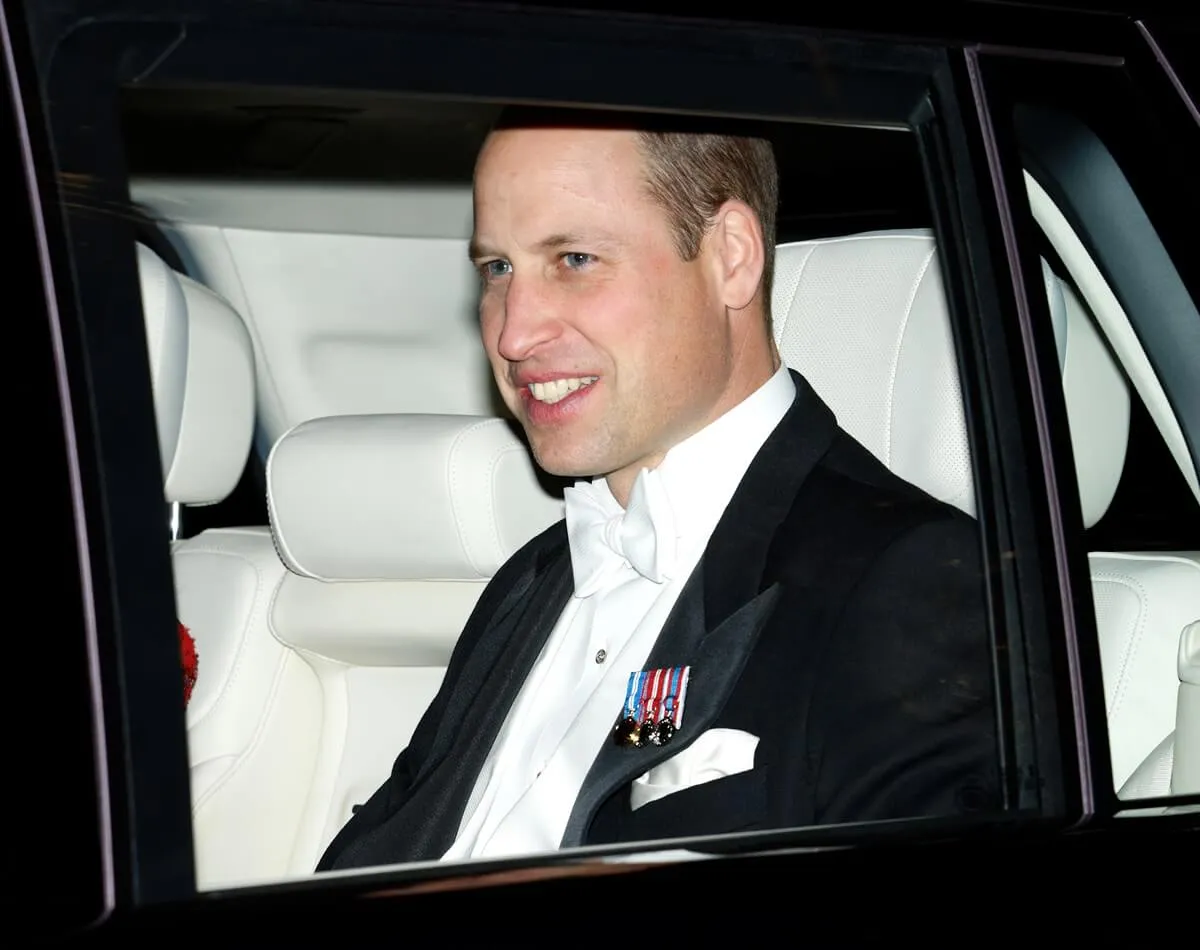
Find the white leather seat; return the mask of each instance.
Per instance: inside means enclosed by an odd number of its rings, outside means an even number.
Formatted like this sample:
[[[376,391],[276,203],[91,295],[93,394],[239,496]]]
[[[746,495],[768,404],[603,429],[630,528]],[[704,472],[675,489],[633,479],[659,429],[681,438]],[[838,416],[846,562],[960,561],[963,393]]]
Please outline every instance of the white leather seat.
[[[1122,799],[1142,798],[1169,795],[1175,746],[1176,661],[1181,633],[1186,623],[1200,616],[1200,563],[1181,552],[1092,552],[1088,553],[1108,716],[1110,754],[1114,785]],[[1070,286],[1051,277],[1048,288],[1085,526],[1090,527],[1103,517],[1117,489],[1125,461],[1130,413],[1129,385],[1084,306]]]
[[[1200,793],[1200,618],[1186,626],[1181,638],[1178,660],[1178,670],[1180,685],[1177,707],[1175,760],[1171,788],[1172,794]]]
[[[382,780],[439,686],[455,642],[479,594],[498,566],[525,541],[561,516],[562,502],[541,487],[524,446],[500,418],[412,415],[329,418],[302,423],[280,440],[270,458],[268,473],[271,526],[215,529],[173,544],[178,614],[196,640],[200,672],[187,711],[197,883],[205,890],[310,874],[329,839]],[[255,408],[252,345],[238,315],[217,295],[170,269],[149,250],[138,248],[167,501],[192,505],[218,503],[235,487],[250,449]]]
[[[784,244],[777,247],[772,307],[775,338],[784,362],[804,376],[834,411],[841,426],[899,476],[968,513],[975,513],[971,465],[957,366],[933,238],[928,231],[888,231]]]
[[[888,231],[780,245],[777,253],[773,308],[775,336],[785,362],[805,375],[834,411],[841,425],[896,473],[968,513],[974,513],[971,467],[956,363],[934,240],[929,231]],[[1176,692],[1175,656],[1183,620],[1200,616],[1200,584],[1188,581],[1193,561],[1172,555],[1094,553],[1090,555],[1115,783],[1118,789],[1142,761],[1156,778],[1144,786],[1144,794],[1167,794]],[[1055,331],[1085,526],[1095,525],[1108,508],[1120,478],[1128,440],[1129,396],[1124,379],[1074,292],[1045,268],[1043,274]]]
[[[1092,552],[1088,553],[1108,716],[1110,754],[1115,788],[1122,799],[1165,796],[1171,793],[1176,734],[1177,659],[1183,627],[1200,616],[1200,559],[1183,552]],[[1050,285],[1051,316],[1054,321],[1084,523],[1090,527],[1104,515],[1116,491],[1125,460],[1130,412],[1129,385],[1083,305],[1068,284],[1056,281]]]
[[[289,569],[272,604],[270,621],[274,635],[305,662],[317,687],[311,709],[317,720],[294,723],[294,730],[318,741],[312,771],[293,776],[309,793],[285,870],[292,874],[309,874],[330,839],[384,779],[439,686],[454,645],[486,583],[504,561],[530,538],[562,517],[562,502],[540,485],[527,449],[505,422],[498,418],[434,415],[333,416],[302,423],[281,437],[270,455],[267,472],[269,511],[276,544]]]
[[[1110,740],[1114,781],[1122,799],[1163,796],[1171,794],[1173,763],[1177,750],[1177,699],[1179,692],[1181,638],[1186,625],[1200,615],[1200,562],[1187,557],[1160,553],[1091,553],[1090,557],[1106,695],[1110,719]]]
[[[271,731],[284,717],[302,717],[311,699],[288,670],[305,666],[269,634],[267,607],[285,572],[266,526],[212,529],[172,544],[177,613],[197,643],[198,675],[186,713],[197,881],[202,888],[266,867],[258,848],[266,828],[285,819],[290,809],[296,822],[305,790],[291,790],[265,768],[247,769],[245,764],[273,754],[292,762],[305,758],[304,742],[291,749]],[[173,270],[147,248],[137,248],[166,498],[171,504],[204,505],[223,501],[238,483],[250,450],[255,410],[253,353],[249,336],[237,313],[218,295]]]

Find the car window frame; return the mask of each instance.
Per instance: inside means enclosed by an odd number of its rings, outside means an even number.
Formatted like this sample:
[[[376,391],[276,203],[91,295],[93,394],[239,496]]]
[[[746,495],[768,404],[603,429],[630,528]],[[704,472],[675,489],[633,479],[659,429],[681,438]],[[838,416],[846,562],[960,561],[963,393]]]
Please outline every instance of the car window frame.
[[[426,93],[472,95],[489,79],[488,57],[460,57],[476,70],[432,91],[428,64],[379,45],[409,29],[409,50],[420,53],[419,32],[450,31],[477,52],[496,42],[559,44],[560,68],[570,70],[583,40],[568,41],[580,15],[537,11],[507,22],[481,13],[467,26],[453,21],[453,10],[341,5],[184,3],[167,14],[125,2],[118,13],[65,27],[37,63],[54,146],[69,268],[58,275],[83,334],[80,379],[87,379],[99,472],[88,514],[87,536],[98,539],[92,564],[103,579],[96,593],[106,700],[119,696],[106,726],[110,759],[139,766],[113,769],[117,873],[134,905],[147,905],[195,896],[183,713],[175,680],[174,600],[148,374],[114,372],[114,367],[147,367],[133,249],[133,227],[119,212],[129,199],[114,106],[121,82],[245,81],[314,85],[310,65],[336,44],[330,31],[353,31],[360,44],[343,43],[320,84],[390,83],[363,63],[396,70]],[[997,673],[1007,717],[1017,732],[1004,743],[1012,814],[1058,826],[1090,815],[1092,772],[1075,734],[1081,728],[1079,675],[1055,622],[1074,623],[1076,614],[1061,601],[1083,587],[1053,530],[1058,495],[1040,395],[1025,384],[1047,378],[1045,361],[1029,362],[1027,316],[1019,334],[1005,317],[1035,297],[1012,250],[1004,193],[998,193],[972,60],[953,44],[924,46],[747,27],[733,33],[691,23],[648,24],[608,16],[588,40],[622,46],[621,26],[632,22],[660,44],[680,44],[682,62],[726,62],[735,50],[761,57],[773,98],[756,109],[795,114],[806,63],[854,63],[859,76],[867,61],[889,74],[889,83],[841,91],[833,112],[810,65],[807,118],[879,122],[881,113],[912,127],[924,152],[964,386],[989,572],[996,578],[992,605],[1010,662]],[[713,112],[744,110],[747,96],[714,82],[687,94]],[[631,69],[605,102],[680,108],[660,87],[647,103]],[[777,847],[807,839],[838,842],[854,829],[802,829],[802,833],[772,832]],[[502,98],[529,98],[540,82],[533,66],[510,74]],[[72,69],[104,78],[81,91],[72,85]],[[431,876],[431,869],[380,872],[389,880]],[[892,98],[855,112],[853,105],[881,89]],[[918,86],[897,79],[917,67],[925,77]],[[263,44],[268,23],[280,43]],[[88,260],[84,251],[98,246],[105,256]],[[365,20],[351,26],[352,6]]]
[[[1200,158],[1200,135],[1182,103],[1168,86],[1168,78],[1140,23],[1128,22],[1124,55],[1104,57],[1032,57],[1015,50],[982,48],[977,55],[980,84],[986,96],[996,144],[993,158],[995,173],[1009,197],[1015,258],[1027,269],[1037,264],[1040,232],[1026,193],[1014,107],[1023,102],[1022,89],[1060,89],[1054,70],[1073,70],[1089,78],[1080,84],[1110,91],[1123,87],[1128,101],[1138,101],[1139,111],[1128,110],[1127,126],[1177,131],[1181,148]],[[1056,467],[1062,537],[1061,546],[1070,573],[1077,578],[1069,628],[1071,641],[1082,671],[1079,712],[1085,723],[1095,819],[1103,822],[1118,816],[1138,816],[1153,819],[1167,809],[1200,804],[1200,794],[1121,800],[1113,782],[1109,748],[1107,710],[1100,667],[1099,640],[1096,614],[1088,583],[1088,546],[1084,531],[1062,390],[1055,382],[1057,364],[1046,301],[1030,291],[1034,327],[1030,327],[1031,357],[1043,366],[1046,442],[1059,457]],[[1189,284],[1179,283],[1180,291],[1190,294],[1193,310],[1200,302],[1200,270],[1192,267]],[[1155,326],[1153,334],[1138,333],[1152,362],[1155,343],[1163,356],[1163,328]],[[1177,365],[1159,365],[1157,374],[1170,397],[1170,382],[1184,382]],[[1169,253],[1179,254],[1178,235],[1164,235],[1152,217],[1151,222]],[[1184,427],[1184,436],[1194,443],[1200,429],[1195,423]],[[1122,297],[1121,282],[1114,273],[1107,275],[1115,293]],[[1192,449],[1193,464],[1200,468],[1200,453]],[[1128,312],[1132,327],[1137,328],[1137,313]],[[1143,201],[1135,183],[1132,189],[1138,201]],[[1190,329],[1193,337],[1200,332],[1200,323]],[[1105,150],[1111,147],[1093,131]],[[1176,398],[1173,403],[1177,415],[1182,410]]]
[[[20,547],[23,558],[51,585],[52,595],[36,597],[35,623],[10,640],[5,653],[11,670],[50,673],[31,698],[29,687],[6,689],[5,718],[10,724],[9,760],[37,780],[9,799],[20,810],[10,825],[11,880],[6,874],[9,905],[31,920],[49,921],[50,934],[79,931],[106,920],[119,897],[113,869],[108,750],[104,742],[105,704],[99,681],[97,619],[93,611],[96,578],[92,574],[83,516],[95,471],[80,462],[91,437],[86,396],[79,384],[79,338],[60,306],[57,280],[66,265],[49,177],[50,155],[43,132],[43,110],[30,80],[32,72],[20,14],[0,6],[0,142],[0,185],[5,191],[11,295],[22,303],[9,326],[9,345],[21,358],[22,408],[10,422],[10,435],[21,475],[19,505],[36,516]]]

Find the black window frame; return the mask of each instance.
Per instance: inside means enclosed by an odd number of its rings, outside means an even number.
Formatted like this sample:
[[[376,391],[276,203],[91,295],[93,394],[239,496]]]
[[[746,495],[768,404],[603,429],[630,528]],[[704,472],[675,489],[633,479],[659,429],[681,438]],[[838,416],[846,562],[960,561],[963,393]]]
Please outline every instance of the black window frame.
[[[89,453],[86,397],[68,367],[78,366],[78,338],[63,323],[55,276],[65,266],[61,226],[46,195],[54,185],[46,139],[21,18],[0,7],[0,184],[3,190],[12,300],[20,302],[9,325],[9,347],[20,358],[21,412],[15,413],[10,428],[21,509],[31,521],[20,552],[54,586],[50,597],[40,591],[31,605],[33,619],[5,648],[10,671],[44,670],[47,678],[31,702],[30,689],[5,689],[4,715],[11,727],[5,752],[32,780],[7,798],[12,809],[5,872],[6,906],[27,921],[49,920],[52,934],[78,931],[105,919],[115,904],[115,881],[111,865],[112,829],[104,733],[105,709],[99,683],[93,575],[89,571],[89,540],[82,526],[85,505],[93,503],[95,470],[85,462]],[[13,523],[25,524],[14,509]]]

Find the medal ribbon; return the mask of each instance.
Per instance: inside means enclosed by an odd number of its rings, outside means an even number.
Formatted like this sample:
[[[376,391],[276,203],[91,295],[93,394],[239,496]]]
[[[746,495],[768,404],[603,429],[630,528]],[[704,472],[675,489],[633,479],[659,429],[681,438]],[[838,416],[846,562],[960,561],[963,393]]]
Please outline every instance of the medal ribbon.
[[[639,724],[646,722],[651,700],[651,694],[653,689],[654,679],[653,671],[644,671],[641,675],[643,678],[636,718]]]
[[[638,725],[655,727],[660,723],[669,722],[678,730],[682,725],[682,717],[690,673],[690,666],[675,667],[631,672],[628,679],[622,717]]]
[[[660,719],[664,722],[668,720],[675,726],[675,715],[680,677],[682,668],[676,667],[669,671],[662,704],[663,708]]]
[[[642,684],[645,672],[630,672],[624,706],[624,718],[635,718],[636,712],[636,706],[640,699]]]
[[[651,705],[647,712],[647,718],[650,723],[656,723],[661,719],[660,708],[667,684],[668,674],[666,670],[660,669],[655,671],[654,685]]]
[[[675,700],[672,711],[673,715],[673,722],[677,729],[682,726],[682,716],[690,671],[690,666],[676,667],[672,688],[672,694]]]
[[[684,700],[690,667],[673,667],[669,674],[669,682],[663,702],[663,719],[669,719],[676,728],[681,727]]]

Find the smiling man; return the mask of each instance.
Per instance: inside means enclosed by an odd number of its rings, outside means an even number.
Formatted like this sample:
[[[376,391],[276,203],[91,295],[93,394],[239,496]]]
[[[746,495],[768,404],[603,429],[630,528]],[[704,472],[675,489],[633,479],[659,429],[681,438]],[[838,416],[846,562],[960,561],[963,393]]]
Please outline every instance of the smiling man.
[[[646,176],[653,149],[628,131],[545,128],[499,132],[491,137],[478,162],[472,258],[482,275],[481,330],[502,396],[524,426],[539,465],[556,475],[604,475],[616,499],[624,505],[639,470],[656,468],[668,450],[721,416],[763,385],[779,367],[779,359],[767,329],[763,276],[768,251],[761,219],[777,202],[772,174],[746,175],[756,194],[747,199],[709,200],[712,210],[698,218],[704,253],[681,248],[671,219]],[[752,168],[772,162],[767,142],[711,142],[731,152],[723,160]]]
[[[777,179],[772,147],[762,139],[646,127],[614,116],[511,111],[488,138],[476,162],[472,259],[481,276],[480,329],[501,396],[524,428],[537,463],[549,473],[580,479],[566,493],[566,517],[513,556],[488,587],[462,635],[441,690],[384,784],[334,839],[318,869],[528,853],[580,845],[836,822],[964,813],[1000,807],[998,763],[978,540],[972,520],[897,478],[845,433],[805,380],[781,365],[769,324]]]

